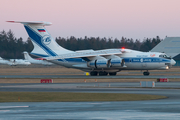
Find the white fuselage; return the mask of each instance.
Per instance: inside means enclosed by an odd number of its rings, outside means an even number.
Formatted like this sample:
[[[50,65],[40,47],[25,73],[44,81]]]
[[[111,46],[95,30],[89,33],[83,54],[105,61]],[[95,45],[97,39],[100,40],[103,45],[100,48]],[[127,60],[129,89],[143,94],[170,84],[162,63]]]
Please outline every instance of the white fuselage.
[[[14,66],[21,65],[26,65],[27,66],[31,64],[29,61],[21,59],[10,59],[10,63],[8,65]]]
[[[46,61],[41,60],[37,60],[33,59],[35,60],[26,60],[33,64],[38,64],[47,65],[51,65],[54,64]]]
[[[26,65],[26,66],[31,64],[31,63],[25,60],[21,59],[14,59],[6,60],[1,58],[0,60],[0,64],[10,65],[11,66],[22,65]]]
[[[169,66],[167,65],[174,65],[175,63],[176,62],[172,59],[162,58],[158,56],[162,54],[163,53],[151,52],[142,52],[130,50],[126,50],[126,52],[121,55],[119,55],[117,56],[123,59],[124,59],[125,65],[127,67],[116,67],[98,68],[91,68],[87,66],[87,62],[83,59],[79,58],[75,58],[61,59],[50,61],[56,64],[58,64],[67,67],[80,69],[86,71],[103,71],[101,70],[108,72],[117,71],[115,72],[122,70],[154,70],[159,69],[164,70],[169,69]]]

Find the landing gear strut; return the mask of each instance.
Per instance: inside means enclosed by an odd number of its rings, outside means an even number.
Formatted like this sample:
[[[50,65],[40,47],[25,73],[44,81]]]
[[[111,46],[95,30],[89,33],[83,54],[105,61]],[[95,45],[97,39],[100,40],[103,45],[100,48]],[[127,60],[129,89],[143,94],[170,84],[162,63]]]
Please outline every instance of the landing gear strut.
[[[144,77],[145,76],[148,76],[150,74],[147,70],[146,72],[143,72]]]

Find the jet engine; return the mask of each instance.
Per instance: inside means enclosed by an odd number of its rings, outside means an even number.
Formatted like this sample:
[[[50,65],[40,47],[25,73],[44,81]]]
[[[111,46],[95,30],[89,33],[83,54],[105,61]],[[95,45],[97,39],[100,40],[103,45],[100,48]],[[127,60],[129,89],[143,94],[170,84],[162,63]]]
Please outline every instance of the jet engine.
[[[124,59],[120,58],[121,57],[117,57],[115,58],[109,59],[109,66],[112,67],[123,67],[125,64]]]
[[[87,63],[87,66],[93,68],[107,68],[108,66],[108,60],[106,59],[96,59],[98,60],[93,60]]]

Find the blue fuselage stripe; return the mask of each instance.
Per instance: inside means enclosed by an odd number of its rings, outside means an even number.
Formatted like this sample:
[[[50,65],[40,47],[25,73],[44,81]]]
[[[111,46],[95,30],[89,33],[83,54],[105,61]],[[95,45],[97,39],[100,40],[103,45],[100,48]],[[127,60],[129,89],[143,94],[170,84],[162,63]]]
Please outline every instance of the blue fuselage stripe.
[[[138,63],[144,62],[148,63],[152,63],[153,61],[153,63],[158,62],[170,62],[170,60],[169,59],[159,58],[123,58],[125,62]]]

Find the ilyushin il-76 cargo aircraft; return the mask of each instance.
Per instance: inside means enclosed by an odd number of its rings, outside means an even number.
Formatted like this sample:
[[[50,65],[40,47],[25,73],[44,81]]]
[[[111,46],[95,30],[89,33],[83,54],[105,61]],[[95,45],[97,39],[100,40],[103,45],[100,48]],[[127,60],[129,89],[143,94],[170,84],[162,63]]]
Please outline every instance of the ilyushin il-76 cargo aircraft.
[[[176,63],[172,58],[168,56],[164,53],[156,52],[144,52],[121,48],[122,49],[114,49],[92,50],[86,50],[74,51],[68,50],[64,48],[57,44],[55,40],[53,39],[44,26],[47,26],[53,24],[49,22],[44,22],[40,21],[36,22],[29,22],[11,21],[7,21],[9,22],[18,23],[22,23],[24,26],[34,46],[34,48],[31,54],[42,58],[50,62],[66,67],[79,69],[86,72],[89,72],[91,76],[97,76],[97,75],[101,76],[112,75],[116,75],[118,71],[125,70],[142,70],[144,75],[150,75],[149,70],[166,70]]]

